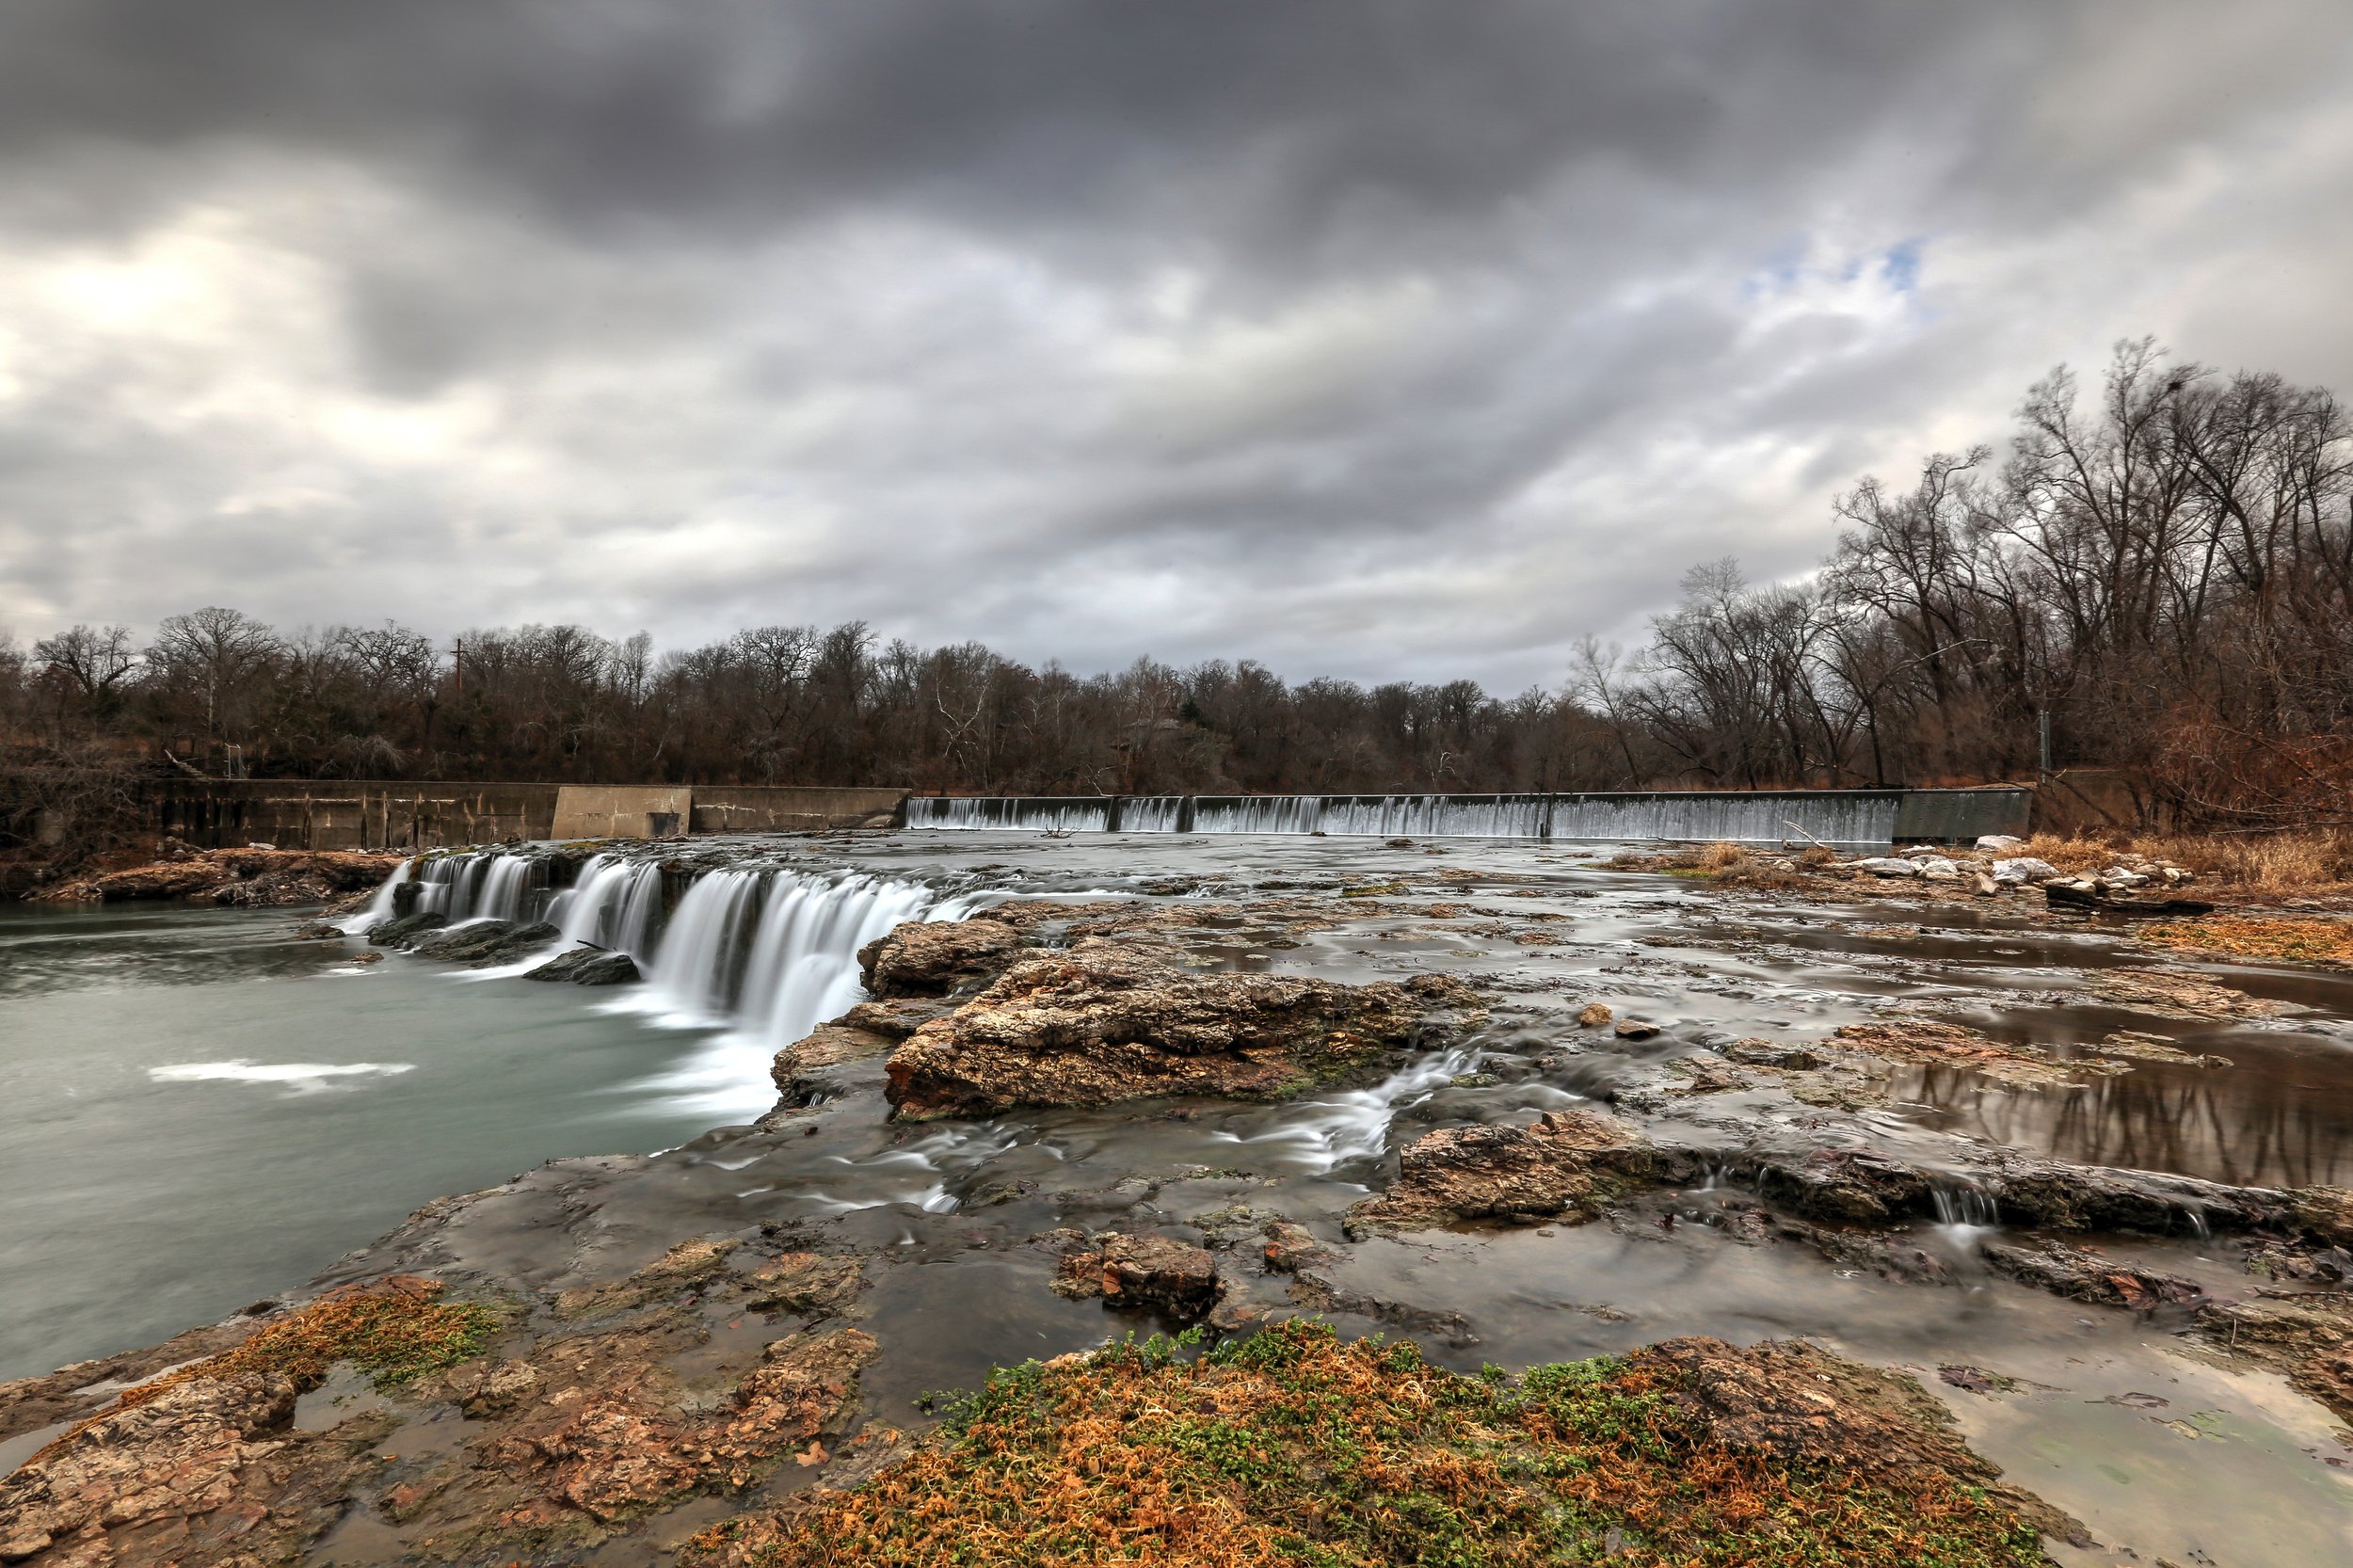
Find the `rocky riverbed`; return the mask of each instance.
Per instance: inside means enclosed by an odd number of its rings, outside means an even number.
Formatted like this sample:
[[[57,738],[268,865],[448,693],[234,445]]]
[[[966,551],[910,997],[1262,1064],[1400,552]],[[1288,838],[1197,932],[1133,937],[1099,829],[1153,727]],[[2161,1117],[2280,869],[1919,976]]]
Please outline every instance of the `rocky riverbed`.
[[[175,1341],[1,1387],[0,1562],[751,1562],[1087,1560],[1116,1544],[1142,1561],[1398,1560],[1444,1547],[1461,1560],[2320,1563],[2353,1555],[2353,983],[2313,959],[2235,955],[2227,907],[2192,941],[1971,882],[1868,871],[1870,899],[1629,870],[1545,845],[1096,843],[877,834],[856,840],[623,849],[662,862],[675,923],[616,999],[679,986],[684,890],[714,875],[933,877],[947,904],[858,943],[853,1003],[773,1052],[770,1109],[658,1156],[568,1160],[427,1208],[310,1286]],[[399,963],[537,963],[578,908],[493,930],[417,928]],[[757,953],[759,925],[714,945]]]

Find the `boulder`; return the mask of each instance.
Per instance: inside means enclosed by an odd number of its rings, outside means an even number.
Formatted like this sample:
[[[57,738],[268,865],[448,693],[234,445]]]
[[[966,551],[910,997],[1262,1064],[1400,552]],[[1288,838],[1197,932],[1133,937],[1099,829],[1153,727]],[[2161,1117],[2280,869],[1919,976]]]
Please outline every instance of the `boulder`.
[[[567,982],[577,984],[596,986],[634,983],[642,977],[635,962],[627,952],[582,946],[563,953],[525,973],[523,978],[550,982]]]
[[[1854,872],[1890,878],[1914,877],[1920,874],[1919,866],[1912,860],[1892,856],[1877,856],[1863,858],[1848,863],[1846,869]]]
[[[447,926],[447,917],[436,912],[425,911],[414,913],[381,921],[368,929],[364,936],[373,946],[404,948],[420,936]]]
[[[861,977],[868,990],[878,998],[939,995],[999,973],[1011,965],[1027,943],[1021,933],[1010,924],[980,916],[964,921],[947,922],[909,921],[858,951]]]
[[[1399,1179],[1386,1192],[1354,1205],[1346,1218],[1351,1234],[1374,1227],[1409,1227],[1468,1220],[1580,1223],[1597,1217],[1608,1200],[1635,1180],[1669,1177],[1690,1162],[1649,1144],[1629,1124],[1603,1112],[1570,1110],[1545,1113],[1531,1126],[1493,1125],[1446,1128],[1429,1133],[1401,1152]]]
[[[1436,976],[1357,987],[1297,975],[1200,973],[1137,944],[1087,937],[1069,949],[1025,958],[963,1008],[921,1025],[888,1058],[887,1096],[898,1118],[993,1114],[1021,1106],[1091,1106],[1174,1094],[1271,1100],[1345,1076],[1410,1045],[1437,1046],[1454,1038],[1476,1000],[1461,984]]]
[[[845,1019],[821,1024],[808,1035],[777,1052],[770,1074],[787,1106],[798,1107],[840,1093],[850,1086],[845,1072],[856,1064],[883,1057],[895,1048],[893,1036],[850,1025]]]
[[[2024,847],[2025,840],[2015,836],[1995,834],[1978,836],[1974,846],[1978,852],[1998,855],[2009,855]]]
[[[1163,1237],[1114,1234],[1099,1238],[1095,1247],[1063,1256],[1054,1288],[1059,1294],[1078,1299],[1099,1296],[1110,1305],[1123,1309],[1156,1311],[1181,1321],[1204,1316],[1216,1303],[1219,1282],[1212,1256],[1203,1247]]]
[[[479,968],[513,962],[536,952],[562,936],[557,927],[543,921],[524,923],[494,920],[469,922],[458,927],[442,929],[414,937],[404,944],[419,956]]]
[[[2060,876],[2058,869],[2044,860],[2029,856],[2012,856],[1993,861],[1991,874],[1997,883],[2011,885],[2045,883]]]

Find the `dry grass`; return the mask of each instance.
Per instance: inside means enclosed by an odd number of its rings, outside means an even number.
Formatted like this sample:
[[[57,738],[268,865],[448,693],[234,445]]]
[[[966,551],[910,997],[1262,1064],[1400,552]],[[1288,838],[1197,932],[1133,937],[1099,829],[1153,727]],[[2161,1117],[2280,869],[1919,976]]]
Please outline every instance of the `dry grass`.
[[[1609,1359],[1472,1378],[1431,1366],[1412,1344],[1344,1343],[1329,1326],[1294,1320],[1185,1362],[1164,1339],[1004,1371],[952,1413],[943,1436],[855,1490],[819,1495],[798,1511],[741,1518],[698,1536],[690,1556],[778,1568],[1123,1563],[1172,1568],[1367,1568],[1396,1563],[1503,1568],[1603,1560],[1627,1568],[1824,1568],[1838,1563],[1915,1568],[2017,1568],[2044,1561],[2036,1530],[1998,1499],[1937,1467],[1898,1468],[1866,1453],[1776,1461],[1705,1437],[1681,1402],[1679,1369]]]
[[[2121,855],[2135,854],[2185,867],[2212,885],[2252,892],[2280,894],[2341,891],[2353,884],[2353,834],[2318,830],[2300,833],[2089,838],[2065,838],[2039,833],[2021,853],[2041,858],[2067,872],[2098,872],[2117,863]]]
[[[2138,934],[2143,940],[2178,951],[2219,953],[2242,957],[2314,963],[2353,968],[2353,920],[2216,917],[2198,920],[2149,926]]]

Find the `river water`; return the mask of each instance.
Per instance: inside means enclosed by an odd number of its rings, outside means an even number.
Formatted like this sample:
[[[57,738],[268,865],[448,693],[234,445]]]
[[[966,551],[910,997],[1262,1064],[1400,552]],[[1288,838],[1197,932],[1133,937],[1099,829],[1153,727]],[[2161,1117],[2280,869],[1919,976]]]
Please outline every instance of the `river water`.
[[[2105,981],[2159,961],[2111,929],[2045,926],[1998,908],[1724,897],[1673,878],[1603,871],[1605,851],[1538,844],[960,832],[818,840],[696,840],[666,860],[668,914],[631,925],[650,884],[609,861],[583,874],[613,898],[603,914],[495,864],[444,882],[634,951],[651,979],[612,993],[462,971],[402,953],[354,966],[359,941],[296,942],[293,913],[194,910],[0,915],[0,1087],[13,1114],[0,1144],[0,1378],[153,1339],[302,1281],[433,1196],[482,1187],[555,1155],[674,1150],[609,1192],[599,1224],[657,1251],[680,1235],[771,1223],[836,1224],[893,1258],[869,1304],[892,1358],[869,1380],[869,1413],[901,1421],[916,1391],[971,1384],[988,1365],[1097,1340],[1104,1314],[1043,1288],[1052,1262],[1024,1239],[1059,1224],[1166,1224],[1237,1202],[1324,1227],[1378,1184],[1397,1146],[1433,1127],[1579,1103],[1683,1054],[1745,1035],[1803,1042],[1897,1005],[1924,1008],[2066,1057],[2127,1030],[2233,1062],[2227,1069],[2149,1062],[2072,1090],[2006,1090],[1964,1075],[1919,1073],[1862,1123],[1887,1147],[1929,1149],[1947,1131],[2083,1160],[2296,1187],[2353,1181],[2353,980],[2278,966],[2197,966],[2199,972],[2282,1011],[2235,1019],[2159,1016],[2114,999]],[[1367,1241],[1332,1271],[1336,1286],[1408,1314],[1341,1321],[1422,1334],[1444,1360],[1514,1365],[1625,1349],[1673,1334],[1808,1335],[1862,1358],[1917,1369],[1982,1451],[2113,1541],[2184,1561],[2286,1564],[2353,1560],[2353,1450],[2276,1374],[2208,1366],[2126,1314],[2054,1299],[1963,1267],[1954,1288],[1893,1283],[1792,1248],[1731,1245],[1711,1225],[1642,1224]],[[1115,1108],[903,1128],[885,1124],[877,1082],[855,1086],[789,1133],[738,1130],[770,1104],[769,1056],[855,995],[855,945],[901,918],[953,918],[997,897],[1285,900],[1320,917],[1219,916],[1186,937],[1196,962],[1363,982],[1444,968],[1497,995],[1494,1023],[1457,1050],[1402,1063],[1387,1081],[1275,1107],[1203,1104],[1174,1119]],[[477,1263],[514,1278],[552,1278],[561,1268],[487,1224]],[[1573,1015],[1595,1000],[1660,1026],[1640,1044],[1577,1034]],[[1996,1400],[1935,1380],[1949,1362],[1995,1369],[2024,1391]],[[2161,1267],[2236,1289],[2229,1263],[2168,1242]],[[1956,1224],[1921,1237],[1965,1266],[1970,1232]],[[1722,1195],[1704,1190],[1670,1200],[1700,1215]]]

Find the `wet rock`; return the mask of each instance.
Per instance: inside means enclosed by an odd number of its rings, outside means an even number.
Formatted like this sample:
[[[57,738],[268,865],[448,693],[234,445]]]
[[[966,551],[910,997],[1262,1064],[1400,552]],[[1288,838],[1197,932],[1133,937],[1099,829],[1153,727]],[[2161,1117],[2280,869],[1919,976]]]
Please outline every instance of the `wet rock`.
[[[548,982],[566,982],[582,985],[598,986],[635,983],[641,978],[637,964],[627,952],[582,946],[568,952],[526,972],[523,978]]]
[[[542,920],[525,923],[501,920],[481,920],[416,936],[403,944],[421,957],[478,967],[488,967],[514,962],[534,954],[560,937],[559,929]]]
[[[863,1264],[856,1257],[802,1252],[784,1255],[758,1268],[749,1277],[747,1305],[758,1311],[806,1314],[829,1310],[845,1303],[864,1287]]]
[[[2276,1227],[2287,1218],[2291,1195],[2275,1190],[2232,1187],[2168,1174],[2077,1165],[2012,1155],[1990,1182],[1996,1193],[2001,1218],[2005,1224],[2052,1230],[2130,1231],[2157,1234],[2197,1233],[2203,1230],[2251,1230]]]
[[[2147,1312],[2169,1304],[2194,1304],[2203,1299],[2204,1290],[2195,1282],[2121,1264],[2095,1251],[2050,1241],[2029,1246],[1988,1240],[1980,1244],[1979,1253],[1995,1271],[2027,1285],[2066,1298]]]
[[[1336,1256],[1303,1226],[1288,1221],[1269,1221],[1264,1229],[1263,1257],[1269,1270],[1281,1272],[1294,1272],[1329,1263]]]
[[[1601,1028],[1611,1023],[1613,1016],[1612,1009],[1606,1004],[1596,1001],[1586,1005],[1577,1016],[1577,1022],[1580,1027],[1591,1029]]]
[[[2344,1344],[2315,1352],[2297,1366],[2290,1374],[2291,1384],[2301,1392],[2344,1416],[2353,1416],[2353,1344]]]
[[[441,929],[448,924],[446,917],[437,912],[423,911],[381,921],[366,930],[365,936],[372,946],[404,948],[420,936]]]
[[[2015,1087],[2041,1087],[2074,1083],[2082,1072],[2101,1070],[2098,1064],[2061,1064],[2000,1042],[1962,1026],[1929,1019],[1900,1018],[1839,1027],[1826,1044],[1882,1060],[1965,1068]],[[2111,1064],[2106,1072],[2124,1070]]]
[[[475,1467],[506,1481],[520,1482],[544,1500],[536,1507],[507,1507],[498,1516],[505,1532],[524,1535],[560,1526],[567,1509],[608,1525],[701,1486],[740,1489],[805,1444],[817,1444],[812,1462],[823,1463],[822,1438],[840,1430],[856,1408],[858,1375],[879,1350],[873,1338],[856,1328],[821,1335],[794,1335],[767,1346],[760,1365],[742,1377],[716,1408],[689,1409],[671,1377],[643,1360],[610,1359],[595,1382],[564,1381],[505,1430],[476,1445]]]
[[[868,990],[878,998],[944,994],[962,986],[1000,973],[1014,962],[1027,944],[1022,933],[1003,921],[978,916],[960,922],[903,922],[888,936],[858,950],[861,976]]]
[[[846,1026],[881,1035],[894,1041],[905,1038],[925,1023],[948,1010],[947,1002],[928,998],[870,999],[856,1004],[838,1022]]]
[[[2188,971],[2136,968],[2106,971],[2093,978],[2092,990],[2103,1000],[2155,1016],[2186,1019],[2246,1018],[2274,1016],[2293,1010],[2287,1004],[2255,997]]]
[[[651,1264],[616,1284],[569,1289],[559,1293],[554,1306],[558,1318],[572,1320],[602,1317],[674,1298],[709,1285],[726,1272],[729,1256],[741,1242],[729,1237],[703,1237],[681,1241]]]
[[[2242,1265],[2248,1273],[2283,1283],[2305,1282],[2341,1283],[2345,1277],[2345,1268],[2333,1257],[2320,1255],[2309,1244],[2299,1240],[2288,1242],[2262,1241],[2250,1246]]]
[[[2165,1038],[2142,1032],[2126,1031],[2111,1033],[2102,1040],[2098,1048],[2103,1054],[2185,1066],[2204,1068],[2226,1067],[2233,1065],[2230,1058],[2189,1052]]]
[[[1877,1225],[1934,1212],[1935,1182],[1924,1173],[1883,1156],[1861,1151],[1819,1149],[1796,1158],[1769,1159],[1761,1163],[1757,1185],[1762,1195],[1802,1215],[1848,1224]]]
[[[1427,1134],[1401,1152],[1400,1176],[1387,1192],[1360,1202],[1349,1211],[1346,1224],[1352,1236],[1373,1228],[1418,1226],[1458,1221],[1495,1219],[1519,1223],[1548,1221],[1582,1222],[1597,1217],[1606,1202],[1635,1181],[1658,1176],[1684,1161],[1647,1144],[1628,1123],[1604,1113],[1573,1110],[1546,1113],[1529,1127],[1500,1125],[1446,1128]]]
[[[1895,1373],[1867,1368],[1800,1341],[1767,1342],[1741,1350],[1715,1338],[1698,1336],[1664,1341],[1634,1354],[1635,1367],[1658,1373],[1660,1382],[1678,1390],[1667,1397],[1719,1443],[1734,1450],[1779,1459],[1849,1464],[1865,1469],[1923,1468],[1986,1480],[1997,1472],[1953,1437],[1951,1416],[1915,1384]]]
[[[1062,1257],[1054,1286],[1056,1292],[1077,1300],[1099,1296],[1109,1305],[1125,1310],[1153,1311],[1185,1321],[1204,1316],[1217,1303],[1219,1281],[1212,1255],[1205,1248],[1165,1237],[1113,1234],[1097,1238],[1090,1249],[1067,1253]]]
[[[448,1372],[443,1384],[469,1418],[483,1419],[508,1412],[536,1395],[539,1386],[539,1374],[528,1361],[472,1362]]]
[[[108,1403],[122,1385],[143,1381],[169,1368],[217,1355],[241,1344],[261,1327],[261,1319],[279,1304],[265,1301],[227,1323],[187,1331],[159,1345],[69,1365],[51,1373],[0,1384],[0,1441],[63,1421],[80,1419]]]
[[[1617,1019],[1613,1027],[1613,1034],[1618,1038],[1632,1040],[1641,1040],[1653,1038],[1661,1032],[1660,1026],[1650,1021],[1632,1017]]]
[[[809,1035],[776,1054],[771,1075],[786,1105],[797,1107],[846,1088],[842,1070],[859,1063],[881,1058],[892,1050],[896,1042],[891,1036],[839,1021],[820,1025]]]
[[[1471,1323],[1462,1312],[1423,1306],[1339,1286],[1317,1273],[1303,1272],[1286,1288],[1286,1298],[1294,1305],[1320,1314],[1348,1314],[1412,1332],[1438,1336],[1458,1346],[1475,1343]]]
[[[2297,1230],[2335,1247],[2353,1249],[2353,1190],[2329,1187],[2300,1189],[2290,1194],[2292,1204],[2289,1220]]]
[[[291,1560],[335,1520],[337,1495],[352,1465],[349,1454],[321,1435],[287,1432],[298,1391],[292,1378],[257,1371],[229,1378],[195,1378],[168,1388],[143,1403],[108,1413],[69,1434],[0,1482],[0,1560],[59,1568]]]
[[[1737,1039],[1723,1048],[1721,1054],[1730,1061],[1790,1071],[1814,1070],[1824,1065],[1824,1058],[1804,1047],[1755,1037]]]
[[[1467,988],[1440,977],[1354,986],[1292,975],[1199,973],[1135,945],[1090,937],[1064,951],[1026,958],[958,1011],[923,1025],[888,1058],[887,1097],[901,1118],[989,1114],[1019,1106],[1079,1106],[1173,1095],[1271,1100],[1347,1074],[1409,1045],[1436,1046],[1455,1037],[1476,1003]]]

